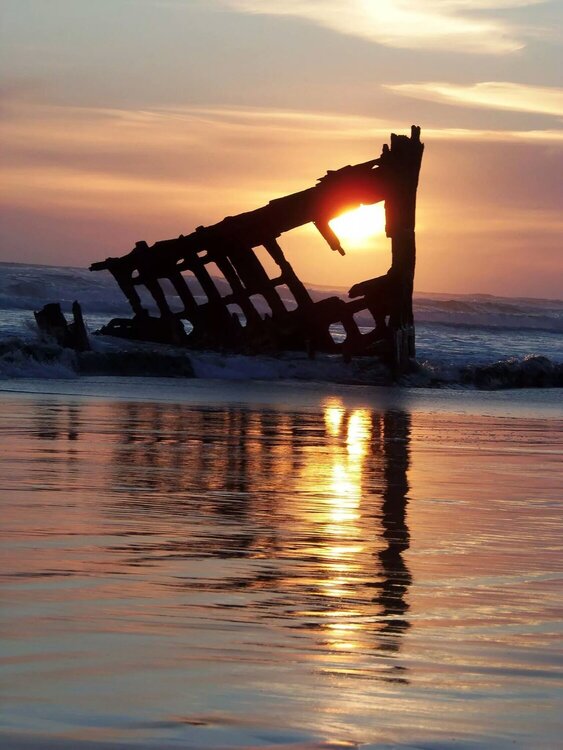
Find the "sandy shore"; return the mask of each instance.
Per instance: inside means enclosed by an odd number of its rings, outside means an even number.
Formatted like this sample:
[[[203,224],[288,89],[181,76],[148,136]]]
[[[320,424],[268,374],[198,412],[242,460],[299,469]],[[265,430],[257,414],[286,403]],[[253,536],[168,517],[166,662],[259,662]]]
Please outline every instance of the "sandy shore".
[[[83,378],[72,381],[4,381],[0,386],[3,590],[3,722],[0,737],[5,748],[221,748],[252,747],[322,748],[360,745],[370,748],[555,748],[561,724],[557,710],[560,557],[561,415],[557,391],[494,392],[406,390],[314,384]]]
[[[82,376],[71,379],[20,378],[0,380],[0,397],[9,398],[11,394],[24,398],[28,396],[61,397],[68,400],[73,398],[150,401],[202,405],[218,405],[239,404],[251,407],[271,407],[279,410],[290,409],[322,410],[324,401],[334,396],[348,406],[366,406],[383,410],[392,409],[423,413],[440,412],[452,414],[563,419],[562,390],[558,388],[522,389],[487,391],[459,388],[415,388],[370,386],[287,380],[238,380],[135,377]]]

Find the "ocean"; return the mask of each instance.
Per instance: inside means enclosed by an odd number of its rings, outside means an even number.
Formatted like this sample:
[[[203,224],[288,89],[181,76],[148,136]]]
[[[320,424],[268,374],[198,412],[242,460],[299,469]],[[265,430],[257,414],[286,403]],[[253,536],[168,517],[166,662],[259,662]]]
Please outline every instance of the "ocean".
[[[490,295],[459,295],[419,294],[415,297],[418,371],[403,383],[410,386],[488,387],[486,388],[563,385],[563,300],[494,297]],[[0,378],[76,377],[81,370],[75,356],[39,340],[32,312],[49,302],[61,302],[63,311],[68,313],[75,298],[81,303],[88,328],[93,332],[114,317],[132,315],[129,307],[110,274],[92,273],[85,269],[2,263],[0,267]],[[148,359],[156,360],[166,355],[166,372],[184,374],[187,356],[197,377],[228,379],[293,379],[364,383],[376,382],[373,368],[367,358],[358,358],[348,366],[337,356],[324,356],[313,362],[302,354],[283,354],[277,357],[254,356],[249,357],[207,352],[192,352],[187,355],[171,347],[127,343],[107,337],[91,336],[92,345],[98,356],[90,358],[89,374],[120,374],[119,354],[123,354],[121,374],[131,374],[138,362],[138,374],[163,374],[162,371],[148,372]],[[133,360],[131,350],[148,355]],[[335,293],[314,291],[317,298]]]
[[[1,668],[0,746],[6,750],[340,750],[351,747],[366,750],[555,750],[561,740],[562,590],[561,508],[563,425],[560,388],[555,388],[561,365],[561,302],[421,294],[416,301],[419,369],[399,386],[375,386],[372,362],[288,354],[277,357],[188,352],[91,336],[94,350],[86,361],[38,337],[31,310],[59,300],[65,310],[78,298],[90,330],[127,311],[111,280],[83,270],[3,264],[0,286],[0,338]]]

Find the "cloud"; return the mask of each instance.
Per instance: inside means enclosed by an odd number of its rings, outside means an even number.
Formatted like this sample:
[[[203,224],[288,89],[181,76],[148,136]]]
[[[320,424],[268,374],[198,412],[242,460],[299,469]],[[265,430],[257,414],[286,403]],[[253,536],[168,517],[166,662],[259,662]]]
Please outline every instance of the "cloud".
[[[128,251],[139,238],[154,242],[265,204],[270,199],[311,186],[324,171],[375,157],[398,123],[362,116],[237,107],[192,107],[140,110],[55,106],[18,100],[7,104],[0,125],[3,154],[0,179],[4,210],[0,222],[3,258],[79,264]],[[423,128],[426,147],[419,195],[417,223],[420,249],[417,277],[420,288],[471,291],[488,283],[494,292],[527,291],[534,277],[529,270],[518,279],[484,277],[483,268],[490,252],[513,259],[515,242],[522,257],[540,247],[554,259],[545,287],[554,290],[559,247],[558,158],[562,152],[563,134],[555,130],[528,132]],[[387,240],[370,255],[367,275],[365,253],[349,252],[345,259],[330,251],[315,232],[284,234],[282,244],[303,280],[344,284],[385,271],[389,261]],[[406,122],[397,132],[408,133],[411,125]]]
[[[541,0],[429,0],[422,2],[418,0],[321,0],[221,0],[223,4],[242,12],[249,13],[299,17],[341,33],[363,38],[387,46],[402,48],[423,48],[474,53],[499,54],[512,52],[524,47],[524,37],[532,31],[510,23],[505,12],[500,17],[494,17],[490,11],[502,11],[539,4]]]
[[[78,203],[82,195],[94,205],[111,193],[124,195],[123,200],[144,200],[155,205],[207,204],[206,216],[209,220],[209,206],[216,205],[218,210],[244,210],[258,201],[298,189],[320,176],[319,168],[333,168],[379,155],[380,149],[398,124],[394,121],[363,116],[238,107],[192,107],[137,110],[57,106],[16,101],[6,105],[0,124],[0,135],[3,145],[4,192],[13,199],[35,190],[40,194],[40,202]],[[563,142],[563,130],[519,131],[424,127],[423,136],[427,141],[552,143]],[[408,134],[411,122],[398,130]]]
[[[386,85],[386,88],[402,95],[429,101],[468,106],[524,112],[547,115],[563,116],[563,93],[561,89],[553,87],[535,86],[505,82],[483,82],[465,86],[439,82]]]

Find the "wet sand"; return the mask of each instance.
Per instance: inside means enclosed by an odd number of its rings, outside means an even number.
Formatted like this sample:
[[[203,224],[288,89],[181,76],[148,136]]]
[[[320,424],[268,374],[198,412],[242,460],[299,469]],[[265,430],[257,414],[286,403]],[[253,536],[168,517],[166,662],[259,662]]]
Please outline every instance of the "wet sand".
[[[293,384],[225,384],[99,378],[72,382],[21,381],[0,391],[2,529],[3,715],[0,739],[3,748],[258,747],[322,748],[361,745],[370,748],[556,748],[560,734],[560,632],[562,424],[557,391],[499,394],[409,391]]]

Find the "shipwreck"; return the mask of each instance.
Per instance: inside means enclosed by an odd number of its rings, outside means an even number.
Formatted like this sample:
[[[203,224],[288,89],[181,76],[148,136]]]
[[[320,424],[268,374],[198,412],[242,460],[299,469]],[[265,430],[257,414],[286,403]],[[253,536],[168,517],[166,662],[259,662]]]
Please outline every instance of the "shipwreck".
[[[142,240],[127,254],[91,264],[90,271],[109,270],[129,302],[134,315],[131,319],[116,318],[102,328],[101,333],[192,348],[205,348],[254,353],[290,350],[340,352],[345,358],[366,355],[381,357],[397,375],[406,371],[415,355],[415,334],[412,300],[415,265],[415,214],[418,180],[424,146],[420,139],[420,128],[412,125],[410,137],[393,134],[377,159],[327,172],[312,188],[273,200],[259,209],[226,218],[214,225],[201,226],[188,235],[156,242],[152,247]],[[349,291],[347,300],[335,296],[315,301],[296,274],[277,240],[282,234],[312,222],[333,251],[346,254],[329,223],[333,218],[362,205],[370,205],[384,200],[387,236],[391,241],[391,266],[385,275],[358,282]],[[280,270],[276,275],[268,274],[254,250],[262,245]],[[139,287],[146,287],[160,314],[152,316],[142,302]],[[374,324],[368,331],[358,321],[366,310]],[[288,288],[295,303],[290,310],[279,290]],[[343,335],[334,339],[332,333],[334,324],[342,325]],[[224,276],[220,280],[209,271],[211,263]]]

